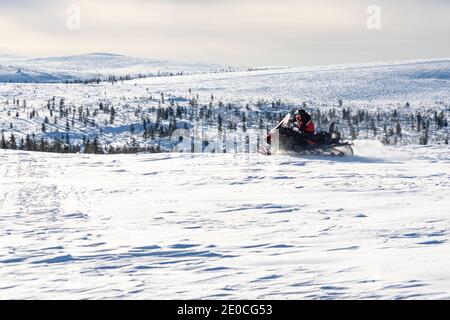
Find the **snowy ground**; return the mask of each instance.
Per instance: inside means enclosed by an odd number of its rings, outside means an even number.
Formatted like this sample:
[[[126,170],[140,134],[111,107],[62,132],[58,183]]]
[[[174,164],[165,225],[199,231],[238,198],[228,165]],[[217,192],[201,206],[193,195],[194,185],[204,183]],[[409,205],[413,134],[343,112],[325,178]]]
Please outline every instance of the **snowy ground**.
[[[62,155],[0,150],[0,298],[125,298],[331,298],[450,298],[450,245],[449,241],[450,225],[450,150],[448,146],[390,148],[359,140],[356,147],[357,156],[340,159],[309,157],[245,155],[183,155],[179,154],[137,155]]]

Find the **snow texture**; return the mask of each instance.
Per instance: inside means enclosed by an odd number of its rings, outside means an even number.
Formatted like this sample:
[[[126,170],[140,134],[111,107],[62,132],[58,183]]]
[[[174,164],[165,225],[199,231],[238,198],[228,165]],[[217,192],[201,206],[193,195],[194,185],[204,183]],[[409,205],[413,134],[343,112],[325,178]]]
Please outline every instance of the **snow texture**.
[[[67,298],[71,299],[192,298],[324,299],[373,298],[379,299],[450,298],[449,253],[450,158],[448,146],[400,148],[383,147],[373,142],[359,141],[355,144],[358,156],[339,159],[283,156],[265,157],[257,154],[213,155],[164,154],[152,155],[62,155],[0,150],[0,220],[0,298]]]

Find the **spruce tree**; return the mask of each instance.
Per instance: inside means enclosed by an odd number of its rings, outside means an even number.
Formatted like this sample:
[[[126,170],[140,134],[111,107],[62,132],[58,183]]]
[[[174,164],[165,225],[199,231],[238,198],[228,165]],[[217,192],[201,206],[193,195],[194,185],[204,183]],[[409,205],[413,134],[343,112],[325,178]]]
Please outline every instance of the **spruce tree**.
[[[9,143],[9,148],[13,150],[16,150],[17,148],[16,141],[15,137],[13,133],[11,133],[10,139],[8,145]]]
[[[3,149],[7,149],[7,145],[6,140],[4,134],[4,132],[2,131],[0,143],[0,148]]]

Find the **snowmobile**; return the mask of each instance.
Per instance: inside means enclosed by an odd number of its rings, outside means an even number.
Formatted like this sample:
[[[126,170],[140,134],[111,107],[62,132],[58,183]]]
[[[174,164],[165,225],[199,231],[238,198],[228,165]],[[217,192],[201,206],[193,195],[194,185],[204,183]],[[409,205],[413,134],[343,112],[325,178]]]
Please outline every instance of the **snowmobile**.
[[[293,123],[294,115],[292,111],[267,135],[267,145],[266,149],[261,151],[264,154],[270,155],[275,150],[300,153],[301,154],[326,155],[335,156],[348,156],[353,154],[352,144],[348,142],[343,142],[341,134],[337,131],[334,121],[330,126],[328,132],[317,132],[313,134],[311,133],[299,132],[295,125]]]

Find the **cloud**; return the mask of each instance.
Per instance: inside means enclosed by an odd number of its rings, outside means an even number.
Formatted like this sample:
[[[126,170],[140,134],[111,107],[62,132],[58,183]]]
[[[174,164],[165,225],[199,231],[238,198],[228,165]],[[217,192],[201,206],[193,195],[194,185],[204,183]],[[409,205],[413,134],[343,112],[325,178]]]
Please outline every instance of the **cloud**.
[[[15,0],[1,0],[0,5],[0,36],[4,44],[0,49],[9,53],[41,55],[80,53],[94,51],[109,51],[142,56],[195,60],[203,59],[208,61],[244,65],[262,64],[299,65],[329,64],[334,63],[450,56],[450,44],[442,40],[450,37],[450,24],[446,15],[450,8],[449,2],[442,0],[425,1],[411,0],[376,0],[382,11],[382,31],[371,31],[366,28],[367,8],[374,1],[362,0],[249,0],[94,0]],[[81,30],[72,31],[66,28],[67,7],[73,4],[80,6],[82,15]]]

